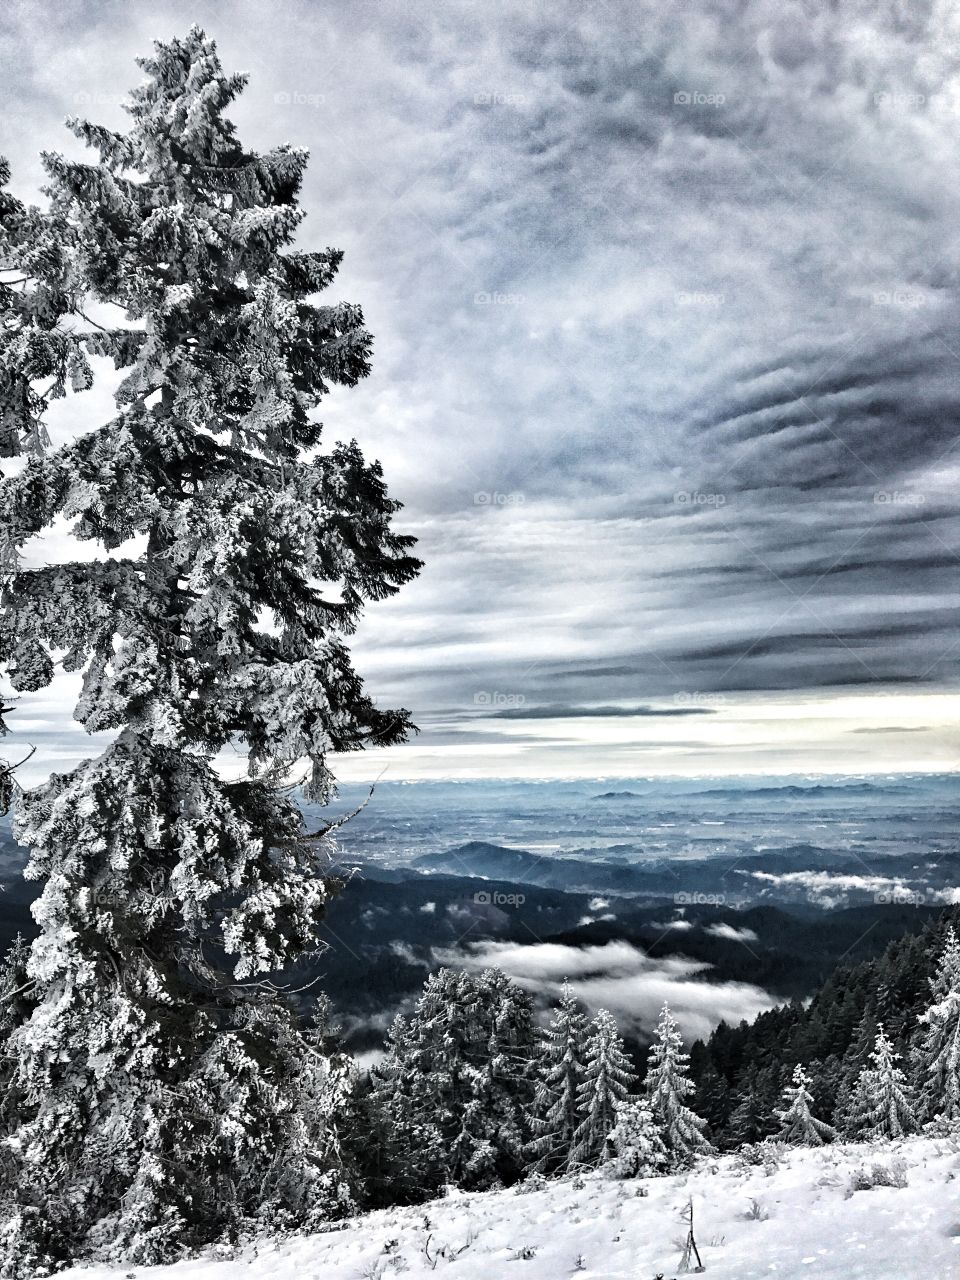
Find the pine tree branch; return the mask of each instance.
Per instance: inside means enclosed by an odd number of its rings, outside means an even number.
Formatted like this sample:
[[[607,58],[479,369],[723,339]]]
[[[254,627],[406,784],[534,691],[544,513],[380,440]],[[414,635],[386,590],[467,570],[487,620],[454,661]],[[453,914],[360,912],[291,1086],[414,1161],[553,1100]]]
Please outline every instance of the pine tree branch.
[[[85,322],[92,325],[103,333],[113,336],[118,331],[106,328],[90,318],[86,314],[81,308],[77,307],[75,311]]]
[[[293,846],[315,841],[321,840],[350,821],[361,813],[366,808],[373,796],[376,786],[380,779],[371,785],[367,796],[356,809],[332,821],[316,832],[299,837],[293,841],[285,842],[281,847]]]
[[[10,992],[0,996],[0,1003],[6,1003],[12,1000],[17,996],[31,989],[35,986],[35,980],[32,979]]]
[[[35,755],[37,748],[33,745],[26,756],[15,765],[3,765],[3,772],[12,773],[30,760]],[[0,708],[0,714],[3,714],[13,709],[11,708]]]

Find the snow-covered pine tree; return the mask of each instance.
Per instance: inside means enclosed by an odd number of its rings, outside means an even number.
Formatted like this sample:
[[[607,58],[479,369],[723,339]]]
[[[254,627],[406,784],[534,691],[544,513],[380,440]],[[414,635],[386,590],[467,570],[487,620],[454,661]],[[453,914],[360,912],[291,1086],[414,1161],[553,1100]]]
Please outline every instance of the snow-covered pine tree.
[[[877,1029],[874,1048],[869,1063],[859,1075],[849,1108],[848,1132],[850,1136],[896,1140],[913,1131],[917,1127],[911,1090],[904,1073],[897,1063],[900,1057],[881,1025]]]
[[[403,1132],[395,1119],[400,1109],[389,1101],[391,1090],[383,1073],[390,1071],[391,1057],[389,1053],[377,1066],[366,1072],[354,1063],[346,1105],[339,1117],[340,1144],[345,1168],[344,1177],[359,1207],[364,1210],[384,1208],[389,1205],[415,1203],[424,1196],[422,1171],[412,1145],[402,1145]],[[436,1185],[436,1179],[430,1179],[429,1187]]]
[[[584,1077],[578,1089],[578,1111],[580,1119],[574,1137],[569,1165],[595,1165],[602,1161],[607,1153],[607,1142],[616,1122],[618,1109],[629,1097],[636,1075],[625,1052],[615,1019],[606,1009],[600,1009],[592,1020],[586,1042]]]
[[[670,1158],[661,1136],[659,1126],[646,1099],[631,1099],[622,1103],[617,1110],[615,1125],[608,1138],[614,1153],[611,1163],[611,1170],[616,1177],[623,1178],[645,1177],[661,1173],[669,1166]]]
[[[696,1156],[713,1154],[714,1149],[705,1135],[706,1122],[689,1107],[686,1101],[695,1091],[695,1086],[688,1073],[689,1055],[684,1051],[682,1038],[668,1005],[664,1002],[656,1031],[656,1038],[650,1048],[648,1069],[644,1084],[646,1100],[659,1127],[672,1167],[679,1168],[689,1164]]]
[[[15,690],[36,690],[51,682],[57,663],[84,676],[76,717],[87,729],[120,731],[106,752],[21,798],[19,838],[32,849],[27,874],[46,883],[34,910],[41,932],[28,963],[36,1011],[12,1036],[19,1088],[29,1105],[12,1145],[19,1159],[6,1245],[9,1273],[87,1256],[152,1263],[276,1213],[305,1222],[328,1197],[324,1153],[312,1149],[286,1085],[301,1077],[308,1048],[282,999],[258,978],[312,947],[328,893],[322,840],[309,838],[284,782],[306,760],[309,798],[323,802],[334,793],[327,755],[404,738],[408,715],[375,707],[352,666],[346,642],[366,601],[384,598],[417,573],[408,538],[397,534],[379,465],[367,465],[355,443],[317,453],[322,429],[311,413],[332,383],[354,384],[368,372],[371,341],[357,306],[310,302],[336,275],[340,253],[293,251],[306,153],[285,145],[263,155],[245,150],[224,113],[246,80],[223,72],[212,42],[196,27],[141,62],[147,81],[131,94],[127,134],[74,120],[70,127],[100,155],[89,165],[46,154],[51,213],[11,216],[4,263],[22,277],[14,337],[4,336],[0,398],[5,448],[30,447],[27,465],[0,485],[0,539],[9,573],[0,620],[0,657]],[[88,356],[108,357],[123,374],[113,419],[52,453],[44,450],[37,376],[83,389],[93,380]],[[10,555],[59,516],[72,520],[74,537],[99,545],[101,557],[25,571]],[[250,766],[239,780],[225,781],[210,762],[223,747],[244,742]]]
[[[960,941],[951,925],[946,932],[939,965],[930,981],[932,1004],[920,1018],[921,1031],[915,1057],[923,1118],[930,1121],[940,1118],[952,1124],[960,1121]]]
[[[537,1065],[537,1080],[531,1120],[532,1138],[528,1145],[528,1171],[549,1174],[556,1173],[568,1166],[579,1121],[579,1092],[584,1080],[587,1026],[587,1018],[569,983],[563,984],[559,1003],[547,1027],[542,1030]]]
[[[89,375],[81,338],[60,322],[72,307],[72,274],[68,249],[70,233],[65,221],[25,206],[4,188],[10,179],[9,164],[0,156],[0,459],[16,458],[26,452],[38,453],[50,443],[42,417],[50,401],[64,397],[68,385],[81,390]],[[0,814],[8,814],[16,794],[15,765],[0,758]],[[0,581],[6,580],[18,564],[18,549],[8,530],[0,526]],[[7,733],[4,717],[14,708],[0,705],[0,737]]]
[[[731,1112],[725,1135],[725,1146],[738,1147],[759,1142],[770,1134],[775,1125],[771,1123],[770,1111],[761,1086],[756,1067],[751,1065],[745,1076],[742,1089]]]
[[[480,1190],[499,1181],[513,1181],[522,1173],[526,1138],[525,1118],[533,1093],[534,1034],[530,998],[499,970],[487,970],[476,976],[443,968],[430,976],[410,1020],[394,1024],[388,1056],[377,1072],[381,1101],[394,1126],[401,1163],[408,1163],[416,1173],[422,1196],[430,1195],[444,1182]]]
[[[457,976],[447,969],[430,976],[409,1020],[397,1015],[389,1030],[385,1057],[372,1074],[373,1106],[387,1138],[385,1181],[390,1184],[389,1198],[415,1201],[436,1193],[446,1180],[448,1153],[441,1123],[446,1117],[449,1121],[450,1086],[457,1046],[449,1038],[436,1035],[442,1010]]]
[[[801,1063],[794,1068],[791,1084],[784,1088],[784,1107],[776,1113],[781,1125],[777,1138],[791,1145],[820,1146],[836,1138],[836,1130],[829,1124],[814,1117],[811,1110],[813,1099],[807,1074]]]
[[[32,1014],[34,1003],[31,994],[33,983],[28,974],[30,951],[29,945],[19,933],[5,956],[0,972],[0,1133],[6,1137],[14,1133],[19,1125],[24,1101],[15,1084],[17,1072],[17,1059],[11,1049],[10,1040],[12,1033]],[[0,1146],[0,1169],[5,1169],[6,1176],[0,1175],[3,1180],[9,1182],[13,1171],[9,1153],[4,1146]]]
[[[472,1086],[463,1127],[473,1150],[465,1165],[466,1176],[460,1180],[469,1187],[492,1184],[494,1180],[513,1181],[524,1173],[524,1155],[529,1132],[527,1124],[534,1087],[534,1013],[530,996],[499,969],[486,969],[476,981],[479,1022],[485,1036],[471,1082]]]
[[[14,458],[26,453],[39,454],[49,443],[43,416],[50,402],[65,396],[68,388],[84,390],[92,380],[81,334],[62,322],[73,310],[77,287],[72,252],[72,227],[62,216],[25,206],[5,189],[10,177],[9,164],[0,156],[0,376],[0,458]],[[16,566],[16,546],[6,530],[0,546],[0,564],[5,570]]]
[[[524,1151],[528,1135],[526,1119],[533,1091],[534,1067],[534,1035],[532,1002],[528,994],[496,968],[485,970],[467,989],[466,1020],[475,1027],[463,1077],[468,1087],[460,1131],[452,1142],[452,1180],[466,1188],[492,1186],[498,1181],[511,1182],[523,1174]]]

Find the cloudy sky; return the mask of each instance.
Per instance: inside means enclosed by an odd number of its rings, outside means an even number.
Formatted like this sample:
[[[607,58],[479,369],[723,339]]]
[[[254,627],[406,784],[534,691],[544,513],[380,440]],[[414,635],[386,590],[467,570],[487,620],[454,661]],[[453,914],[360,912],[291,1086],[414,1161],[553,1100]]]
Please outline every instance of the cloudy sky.
[[[323,416],[331,439],[355,437],[382,462],[427,564],[419,581],[369,615],[356,649],[375,695],[410,707],[423,732],[411,746],[342,763],[344,776],[512,776],[943,769],[956,768],[960,315],[960,11],[928,0],[722,0],[669,6],[649,0],[478,4],[232,2],[12,3],[0,13],[0,151],[11,159],[18,194],[37,195],[40,148],[74,150],[61,120],[75,111],[120,126],[123,91],[140,77],[132,58],[197,20],[217,39],[225,66],[250,72],[250,86],[233,114],[250,146],[290,141],[312,150],[302,244],[346,250],[338,293],[362,304],[376,339],[375,374],[360,388],[331,397]],[[18,734],[66,760],[83,746],[69,729],[70,686],[22,701]],[[53,428],[66,436],[98,407],[67,406]]]

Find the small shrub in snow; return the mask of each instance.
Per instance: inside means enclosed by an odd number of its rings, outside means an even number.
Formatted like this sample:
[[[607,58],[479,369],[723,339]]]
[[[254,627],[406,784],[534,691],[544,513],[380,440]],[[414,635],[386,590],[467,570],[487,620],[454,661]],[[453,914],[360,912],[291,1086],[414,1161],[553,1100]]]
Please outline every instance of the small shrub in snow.
[[[738,1168],[743,1172],[747,1172],[753,1167],[762,1166],[766,1175],[770,1176],[778,1170],[786,1154],[786,1144],[776,1139],[766,1139],[758,1143],[744,1145],[737,1151],[737,1160]]]
[[[766,1221],[769,1217],[769,1211],[755,1198],[751,1198],[744,1216],[747,1220],[758,1221]]]
[[[475,1243],[478,1233],[472,1226],[468,1231],[467,1237],[464,1243],[458,1247],[450,1244],[438,1245],[431,1251],[432,1233],[427,1235],[422,1247],[422,1251],[431,1270],[435,1270],[441,1258],[449,1262],[453,1262],[464,1253]]]
[[[925,1136],[946,1139],[960,1145],[960,1120],[952,1119],[943,1114],[939,1114],[924,1125],[922,1131]]]
[[[860,1190],[867,1190],[877,1187],[892,1187],[901,1189],[907,1187],[907,1165],[902,1156],[895,1156],[887,1166],[881,1162],[875,1162],[868,1168],[861,1166],[851,1173],[848,1196]]]

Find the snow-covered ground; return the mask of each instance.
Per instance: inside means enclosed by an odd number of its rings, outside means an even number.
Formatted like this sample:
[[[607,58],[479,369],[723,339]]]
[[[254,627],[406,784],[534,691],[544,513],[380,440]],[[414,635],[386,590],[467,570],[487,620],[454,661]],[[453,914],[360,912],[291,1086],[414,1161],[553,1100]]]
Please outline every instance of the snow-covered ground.
[[[452,1280],[556,1280],[573,1275],[589,1280],[652,1280],[660,1272],[669,1280],[677,1274],[686,1229],[679,1212],[692,1197],[696,1238],[707,1274],[730,1280],[822,1278],[841,1280],[960,1280],[960,1152],[944,1140],[916,1139],[892,1146],[838,1145],[819,1150],[791,1149],[775,1172],[743,1167],[731,1156],[704,1165],[690,1175],[617,1183],[592,1174],[581,1181],[566,1179],[541,1188],[454,1196],[415,1208],[371,1213],[323,1234],[264,1243],[229,1259],[205,1258],[157,1268],[74,1270],[65,1274],[76,1280],[114,1280],[135,1274],[137,1280],[351,1280],[450,1274]],[[888,1166],[899,1153],[905,1161],[907,1186],[850,1191],[851,1177],[858,1168],[878,1162]]]

